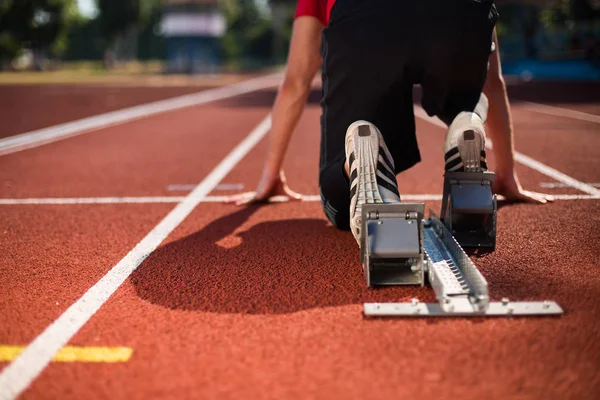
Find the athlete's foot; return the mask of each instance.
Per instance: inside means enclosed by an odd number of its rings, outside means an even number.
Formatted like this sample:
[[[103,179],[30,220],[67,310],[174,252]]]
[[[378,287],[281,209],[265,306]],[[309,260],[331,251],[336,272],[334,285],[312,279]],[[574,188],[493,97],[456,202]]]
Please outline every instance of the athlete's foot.
[[[462,112],[457,116],[449,127],[448,132],[444,146],[445,160],[445,170],[452,172],[481,172],[487,170],[485,147],[485,132],[483,122],[481,118],[477,113],[469,112]]]
[[[347,129],[345,150],[350,180],[350,194],[351,198],[350,213],[350,228],[360,246],[361,240],[361,204],[384,203],[396,203],[401,202],[396,180],[394,162],[380,132],[376,126],[366,121],[356,121]]]

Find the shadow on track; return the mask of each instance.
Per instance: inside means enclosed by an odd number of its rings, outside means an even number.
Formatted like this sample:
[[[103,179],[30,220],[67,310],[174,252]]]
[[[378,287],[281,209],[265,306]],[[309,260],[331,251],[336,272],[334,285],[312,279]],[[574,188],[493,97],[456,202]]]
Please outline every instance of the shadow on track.
[[[368,301],[406,301],[413,297],[431,301],[433,296],[429,289],[416,287],[398,287],[367,290],[359,260],[358,248],[351,234],[337,230],[321,219],[297,219],[262,222],[252,226],[248,230],[239,232],[239,227],[258,210],[260,205],[239,209],[214,221],[201,230],[157,249],[132,275],[131,280],[139,297],[152,303],[172,309],[191,310],[220,313],[273,314],[289,313],[307,309],[356,304]]]

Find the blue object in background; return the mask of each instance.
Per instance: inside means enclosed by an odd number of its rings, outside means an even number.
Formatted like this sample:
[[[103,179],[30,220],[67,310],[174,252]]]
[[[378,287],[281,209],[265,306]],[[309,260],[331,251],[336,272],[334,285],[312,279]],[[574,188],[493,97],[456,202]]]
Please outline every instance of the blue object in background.
[[[600,66],[596,66],[591,62],[583,60],[565,60],[547,61],[524,59],[523,60],[507,61],[502,62],[503,75],[508,75],[519,76],[526,81],[533,79],[556,80],[600,80]]]
[[[191,74],[200,73],[216,73],[221,65],[221,56],[219,39],[215,37],[186,36],[167,37],[167,66],[168,72],[177,73],[187,73]]]

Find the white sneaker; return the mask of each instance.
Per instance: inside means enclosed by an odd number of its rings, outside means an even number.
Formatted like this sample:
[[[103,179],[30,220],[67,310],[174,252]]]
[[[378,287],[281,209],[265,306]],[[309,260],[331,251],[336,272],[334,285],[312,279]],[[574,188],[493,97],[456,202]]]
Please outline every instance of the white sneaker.
[[[484,123],[482,119],[477,113],[471,112],[461,112],[450,125],[444,146],[445,160],[445,170],[455,172],[481,172],[487,170],[485,147],[485,134]]]
[[[350,213],[350,228],[360,247],[361,239],[361,204],[386,203],[399,203],[400,199],[395,173],[394,161],[386,146],[381,133],[374,124],[360,120],[350,125],[347,131],[345,150],[350,172],[350,194],[351,198]]]

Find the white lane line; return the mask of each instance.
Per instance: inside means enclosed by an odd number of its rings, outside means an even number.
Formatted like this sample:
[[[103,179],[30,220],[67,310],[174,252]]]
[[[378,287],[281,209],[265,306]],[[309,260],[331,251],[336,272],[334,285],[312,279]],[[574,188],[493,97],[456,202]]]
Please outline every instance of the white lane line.
[[[563,183],[551,182],[543,182],[539,184],[539,186],[545,188],[562,188],[571,187],[568,185]],[[600,183],[586,183],[586,184],[596,188],[600,188]]]
[[[13,199],[3,198],[5,199],[0,199],[0,205],[64,205],[87,204],[136,204],[159,203],[179,203],[186,199],[184,196],[157,196],[153,197],[147,196],[142,197],[113,197],[65,198],[35,198]]]
[[[170,191],[191,191],[197,186],[194,184],[170,184],[172,185],[168,185],[167,190]]]
[[[179,203],[185,200],[186,196],[144,196],[140,197],[93,197],[71,198],[0,198],[0,205],[79,205],[102,204],[141,204],[164,203]],[[218,203],[223,202],[229,197],[225,196],[206,196],[199,202],[214,203]],[[315,196],[309,195],[303,196],[302,201],[312,202],[313,201],[321,201],[318,195]],[[270,199],[270,202],[285,202],[290,200],[286,197],[282,196],[275,196]]]
[[[524,101],[520,101],[515,103],[515,105],[520,107],[529,111],[540,113],[553,116],[564,117],[583,121],[596,123],[600,123],[600,116],[579,111],[572,110],[559,107]]]
[[[82,204],[86,205],[95,204],[133,204],[180,203],[187,198],[183,196],[159,196],[155,197],[111,197],[89,198],[52,198],[0,199],[0,205],[75,205]],[[442,201],[442,194],[401,194],[402,201]],[[569,195],[557,194],[552,196],[557,200],[579,200],[600,199],[600,196],[586,195]],[[223,203],[227,198],[227,196],[206,196],[199,201],[203,203]],[[320,195],[305,195],[301,197],[303,202],[321,202]],[[282,196],[275,196],[270,199],[270,203],[288,202],[289,198]]]
[[[556,200],[593,200],[600,199],[600,196],[586,195],[552,195],[552,197]]]
[[[521,153],[515,152],[515,160],[526,166],[539,172],[555,180],[563,183],[579,190],[593,196],[600,196],[600,190],[593,187],[587,184],[577,180],[532,158]]]
[[[600,190],[573,178],[530,157],[515,151],[515,161],[520,163],[555,180],[593,196],[600,196]],[[432,124],[442,128],[447,129],[447,126],[440,120],[436,117],[430,117],[421,106],[415,106],[415,116],[416,116]],[[492,144],[490,140],[486,140],[486,147],[492,149]]]
[[[167,186],[167,191],[189,191],[193,190],[196,186],[196,184],[171,184]],[[241,184],[220,184],[215,187],[214,191],[215,190],[243,190],[245,185]]]
[[[51,361],[53,357],[94,314],[129,276],[194,209],[237,164],[267,133],[271,125],[271,117],[267,116],[241,143],[236,146],[206,178],[132,249],[129,253],[43,332],[33,340],[21,354],[0,373],[0,400],[12,400],[21,394]]]
[[[221,184],[216,186],[215,190],[243,190],[244,188],[244,184],[240,184]]]
[[[105,128],[146,117],[182,108],[204,104],[232,97],[270,87],[277,86],[280,81],[281,74],[274,74],[248,80],[220,88],[206,90],[201,92],[150,103],[103,114],[21,134],[2,139],[0,139],[0,156],[39,146],[103,128]]]

